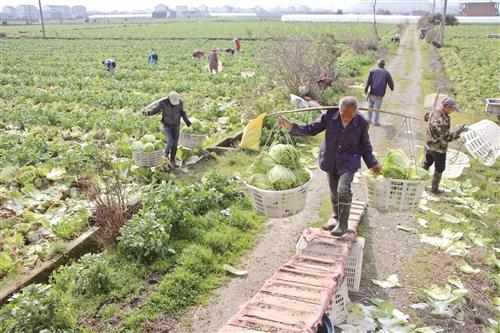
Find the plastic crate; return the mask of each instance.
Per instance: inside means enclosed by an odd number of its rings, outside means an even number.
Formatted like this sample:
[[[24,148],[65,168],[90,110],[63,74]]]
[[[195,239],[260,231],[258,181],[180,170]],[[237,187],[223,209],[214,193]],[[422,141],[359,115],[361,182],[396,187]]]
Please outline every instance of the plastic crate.
[[[368,192],[368,201],[370,205],[382,211],[409,211],[417,209],[420,200],[426,183],[421,180],[410,180],[383,178],[376,178],[372,176],[367,176],[366,181]]]
[[[268,217],[275,218],[281,218],[293,216],[301,212],[305,208],[307,194],[311,181],[312,183],[313,175],[309,169],[310,177],[308,182],[296,188],[287,190],[279,191],[262,190],[247,183],[245,184],[251,195],[253,208],[257,211],[258,214]]]
[[[136,165],[140,167],[145,166],[150,167],[154,167],[159,165],[162,163],[164,155],[164,151],[162,150],[157,150],[159,151],[149,152],[144,152],[134,151],[132,152],[134,160]]]
[[[461,134],[461,138],[470,154],[472,157],[479,159],[481,163],[487,166],[492,166],[495,162],[496,158],[500,155],[500,128],[493,122],[485,119],[469,126],[469,130]]]
[[[446,157],[446,168],[443,174],[443,178],[453,179],[458,178],[462,174],[464,169],[470,167],[469,157],[465,154],[459,151],[452,149],[448,149]],[[430,169],[431,172],[434,172],[434,165],[432,165]]]
[[[486,113],[493,114],[499,116],[500,114],[500,100],[499,98],[493,99],[494,98],[490,98],[485,100],[485,109]]]
[[[339,325],[345,322],[347,318],[348,311],[348,307],[351,301],[348,296],[348,289],[346,280],[345,278],[339,285],[335,293],[332,297],[331,304],[331,309],[329,309],[328,314],[332,320],[334,325]]]
[[[201,146],[206,140],[207,139],[207,135],[201,135],[191,134],[180,132],[179,139],[179,145],[186,148],[197,148]]]
[[[359,292],[360,285],[362,272],[363,254],[364,250],[365,240],[363,237],[357,237],[357,241],[353,243],[349,251],[349,253],[345,261],[344,271],[345,279],[347,286],[349,292]]]

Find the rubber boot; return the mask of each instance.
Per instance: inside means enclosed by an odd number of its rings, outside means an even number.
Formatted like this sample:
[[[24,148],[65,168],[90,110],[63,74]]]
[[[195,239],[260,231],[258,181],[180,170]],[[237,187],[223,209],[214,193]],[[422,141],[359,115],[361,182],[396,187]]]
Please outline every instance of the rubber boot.
[[[175,168],[175,167],[179,167],[178,166],[176,163],[176,158],[177,146],[173,146],[170,151],[170,165]]]
[[[338,237],[343,236],[346,232],[348,228],[348,222],[350,213],[351,201],[352,200],[343,200],[341,199],[339,203],[339,213],[338,224],[335,229],[334,229],[329,233],[333,236],[337,236]]]
[[[443,194],[444,192],[443,190],[439,189],[439,185],[442,177],[442,172],[437,172],[435,171],[433,175],[431,190],[432,193],[438,195]]]
[[[333,223],[327,224],[325,224],[322,228],[323,230],[330,231],[334,229],[338,224],[338,203],[331,202],[333,207],[332,206],[333,211],[332,218],[334,219]]]

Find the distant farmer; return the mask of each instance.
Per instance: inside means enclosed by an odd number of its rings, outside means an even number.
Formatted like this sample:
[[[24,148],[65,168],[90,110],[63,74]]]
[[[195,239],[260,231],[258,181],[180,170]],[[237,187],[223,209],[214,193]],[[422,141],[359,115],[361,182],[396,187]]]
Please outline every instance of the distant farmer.
[[[181,117],[187,126],[190,128],[191,124],[183,108],[183,102],[177,92],[171,91],[167,98],[159,102],[153,110],[149,111],[143,111],[143,115],[150,116],[160,113],[162,113],[161,121],[164,127],[167,143],[165,151],[165,155],[169,159],[171,167],[176,167],[177,165],[175,161],[180,131],[180,121]]]
[[[327,173],[333,210],[333,218],[338,222],[334,224],[326,225],[322,228],[330,231],[333,236],[342,236],[347,230],[352,198],[351,184],[355,173],[361,166],[361,156],[369,169],[370,167],[374,172],[379,173],[381,168],[373,154],[368,132],[369,125],[367,121],[358,111],[358,102],[354,97],[348,96],[341,99],[339,108],[329,109],[311,124],[300,125],[293,123],[284,118],[278,118],[278,124],[289,130],[291,135],[302,136],[313,136],[325,131],[325,138],[320,147],[318,163],[321,169]]]
[[[435,194],[442,194],[444,191],[438,188],[446,165],[446,154],[449,142],[459,139],[461,133],[468,130],[466,126],[464,125],[459,126],[455,131],[450,131],[450,114],[455,111],[459,112],[458,106],[453,98],[448,97],[442,100],[441,106],[433,110],[430,114],[426,114],[425,118],[428,123],[426,135],[425,158],[422,167],[427,170],[428,170],[433,163],[435,167],[432,181],[431,192]]]
[[[154,52],[150,52],[148,55],[147,60],[149,64],[157,64],[158,60],[158,55],[155,53]]]
[[[116,61],[114,59],[108,58],[104,60],[103,59],[102,64],[103,64],[108,68],[106,69],[110,72],[113,72],[116,67]]]
[[[328,88],[326,87],[331,87],[333,80],[334,79],[330,76],[326,75],[316,81],[319,87],[323,89]]]
[[[238,52],[240,52],[241,48],[241,42],[239,37],[234,37],[233,40],[235,44],[235,50]]]
[[[426,27],[422,27],[420,30],[420,34],[419,38],[421,39],[425,39],[426,35],[427,29]]]
[[[384,68],[386,63],[384,59],[380,59],[378,62],[378,68],[372,69],[369,74],[368,78],[366,82],[364,91],[367,96],[369,110],[370,109],[380,110],[382,103],[383,97],[385,96],[387,85],[392,90],[394,90],[394,84],[393,80],[389,71]],[[379,117],[379,111],[375,111],[374,124],[376,126],[380,126]],[[372,111],[368,111],[368,121],[371,122],[372,116]]]
[[[231,48],[222,48],[221,51],[229,55],[231,59],[232,57],[233,59],[235,52],[235,50]]]
[[[193,50],[192,56],[193,60],[195,58],[199,59],[205,56],[203,50],[195,50],[194,52]]]
[[[392,42],[396,44],[399,46],[400,42],[400,35],[401,34],[398,33],[394,34],[391,38],[391,42]]]
[[[211,74],[215,71],[215,74],[218,74],[219,69],[218,60],[217,48],[215,47],[213,47],[208,57],[209,63],[209,70]]]

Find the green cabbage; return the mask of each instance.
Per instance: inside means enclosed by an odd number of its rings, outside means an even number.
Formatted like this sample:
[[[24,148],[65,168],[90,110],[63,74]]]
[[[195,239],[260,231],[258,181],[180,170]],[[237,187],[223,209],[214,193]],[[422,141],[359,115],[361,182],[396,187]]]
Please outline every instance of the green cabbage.
[[[292,167],[296,168],[299,164],[300,153],[294,146],[287,144],[288,145],[282,144],[278,144],[271,147],[269,154],[273,160],[277,163],[287,167]]]
[[[288,168],[282,165],[278,164],[269,170],[267,175],[270,182],[275,190],[285,190],[293,188],[296,182],[296,177],[294,173]]]
[[[143,136],[140,140],[141,142],[145,144],[148,143],[154,143],[156,139],[155,139],[154,135],[150,134],[147,134]]]
[[[146,152],[146,153],[155,151],[155,147],[153,143],[149,142],[148,141],[145,145],[144,143],[144,152]]]
[[[267,174],[256,173],[251,176],[248,183],[260,189],[267,190],[271,190],[273,189],[268,179]]]
[[[420,167],[418,167],[410,166],[407,170],[407,179],[412,180],[428,180],[430,177],[429,171],[426,170]]]
[[[267,174],[268,171],[277,164],[270,156],[267,152],[262,152],[257,158],[255,162],[252,165],[252,170],[254,173]]]
[[[144,144],[140,141],[134,141],[132,144],[132,150],[135,151],[143,151],[144,147]]]
[[[397,179],[407,179],[407,170],[410,166],[410,162],[403,151],[400,149],[390,149],[387,153],[384,162],[381,173],[384,177],[388,178]]]
[[[310,178],[310,174],[308,170],[304,167],[300,168],[302,169],[296,169],[295,172],[294,171],[297,180],[297,184],[295,185],[299,186],[307,182]]]
[[[166,146],[164,142],[159,140],[156,140],[154,144],[155,150],[156,151],[165,149],[165,145]]]

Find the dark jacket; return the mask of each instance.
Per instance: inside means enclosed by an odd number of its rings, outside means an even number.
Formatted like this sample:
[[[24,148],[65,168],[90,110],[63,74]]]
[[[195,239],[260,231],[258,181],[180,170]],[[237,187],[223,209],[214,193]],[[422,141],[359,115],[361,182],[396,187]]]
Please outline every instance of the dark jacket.
[[[428,120],[428,125],[426,133],[426,149],[442,153],[446,153],[448,146],[448,142],[450,142],[459,139],[461,131],[460,130],[450,131],[450,118],[447,114],[442,111],[442,107],[433,110]]]
[[[365,85],[365,93],[368,93],[368,90],[370,90],[370,94],[375,96],[384,97],[386,92],[387,84],[391,90],[394,90],[394,84],[393,80],[389,71],[383,68],[375,68],[370,71],[367,81]]]
[[[155,108],[147,112],[147,116],[158,114],[161,110],[162,114],[161,122],[162,122],[164,126],[180,126],[180,118],[182,117],[186,125],[190,126],[190,122],[183,108],[183,101],[181,100],[179,104],[174,106],[170,102],[168,98],[164,100],[159,102]]]
[[[358,112],[351,122],[344,129],[338,108],[334,108],[329,110],[313,122],[309,124],[301,125],[294,124],[289,134],[299,136],[313,136],[325,130],[325,140],[321,143],[318,161],[320,167],[324,172],[341,174],[347,172],[356,172],[361,166],[361,156],[369,169],[378,164],[373,154],[368,132],[369,125],[368,121]]]

